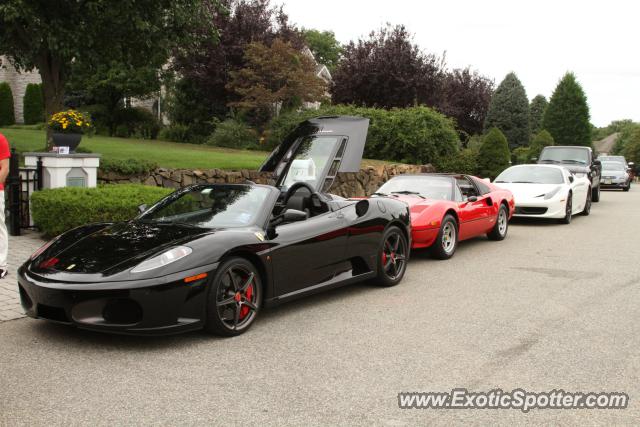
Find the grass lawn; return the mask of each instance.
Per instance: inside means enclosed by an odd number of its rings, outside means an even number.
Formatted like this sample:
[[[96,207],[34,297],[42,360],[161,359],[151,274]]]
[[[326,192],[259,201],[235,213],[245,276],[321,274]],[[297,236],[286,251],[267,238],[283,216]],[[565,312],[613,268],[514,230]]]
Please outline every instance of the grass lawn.
[[[95,153],[101,153],[103,158],[124,160],[131,159],[144,159],[155,163],[162,167],[171,168],[200,169],[257,169],[262,163],[268,154],[267,152],[218,148],[204,145],[186,144],[152,140],[130,139],[99,136],[83,137],[81,146],[90,150]],[[10,128],[0,128],[0,132],[6,136],[12,146],[21,152],[38,151],[42,150],[45,145],[45,131]],[[364,160],[362,165],[380,165],[388,162],[372,160]]]
[[[193,168],[210,169],[214,168],[227,169],[256,169],[262,164],[268,153],[259,151],[233,150],[200,145],[174,143],[161,141],[105,137],[96,135],[91,138],[84,136],[80,146],[86,148],[93,152],[102,154],[103,158],[126,160],[127,159],[143,159],[157,163],[160,167],[173,168]],[[45,145],[45,131],[3,128],[0,132],[6,136],[12,146],[21,152],[36,151],[42,150]]]

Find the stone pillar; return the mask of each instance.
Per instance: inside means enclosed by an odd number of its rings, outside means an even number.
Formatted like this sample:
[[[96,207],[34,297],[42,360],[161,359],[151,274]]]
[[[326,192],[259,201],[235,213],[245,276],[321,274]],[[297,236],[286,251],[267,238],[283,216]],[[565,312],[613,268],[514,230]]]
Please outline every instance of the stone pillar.
[[[99,166],[100,154],[94,154],[77,153],[69,154],[62,154],[44,152],[40,153],[24,153],[25,163],[26,168],[36,168],[39,157],[43,163],[43,188],[82,187],[97,187],[97,171]]]

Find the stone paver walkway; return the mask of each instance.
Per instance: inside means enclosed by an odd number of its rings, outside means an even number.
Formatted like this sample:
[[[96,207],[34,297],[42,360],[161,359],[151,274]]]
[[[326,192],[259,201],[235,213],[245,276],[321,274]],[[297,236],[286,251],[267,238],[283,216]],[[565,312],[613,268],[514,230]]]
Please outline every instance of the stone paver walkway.
[[[25,315],[20,304],[17,283],[17,277],[16,272],[20,265],[35,251],[44,244],[44,240],[41,239],[40,234],[32,231],[23,230],[23,234],[17,237],[9,236],[9,252],[8,256],[9,272],[8,276],[0,280],[0,322],[24,317]]]

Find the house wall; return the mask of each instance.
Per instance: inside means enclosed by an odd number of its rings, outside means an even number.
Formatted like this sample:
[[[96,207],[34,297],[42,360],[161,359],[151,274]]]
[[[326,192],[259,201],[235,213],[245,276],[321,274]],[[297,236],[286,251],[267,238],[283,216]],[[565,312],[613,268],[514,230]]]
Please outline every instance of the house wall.
[[[41,79],[38,72],[33,72],[19,71],[14,68],[5,57],[0,57],[2,65],[0,68],[0,82],[8,82],[12,90],[14,101],[14,109],[16,122],[21,124],[24,123],[23,108],[23,100],[27,85],[31,83],[41,83]]]

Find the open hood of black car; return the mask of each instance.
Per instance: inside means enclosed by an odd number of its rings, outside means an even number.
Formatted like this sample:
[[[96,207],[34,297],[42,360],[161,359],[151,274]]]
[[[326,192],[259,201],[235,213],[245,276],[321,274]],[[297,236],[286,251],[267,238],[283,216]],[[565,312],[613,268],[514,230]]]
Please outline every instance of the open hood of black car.
[[[327,190],[338,172],[357,172],[360,168],[369,125],[369,119],[349,116],[326,116],[308,120],[300,124],[271,154],[260,168],[260,172],[273,172],[277,187],[286,186],[284,180],[293,163],[300,160],[296,158],[305,142],[312,138],[326,137],[327,144],[331,144],[327,151],[328,159],[316,168],[315,163],[313,167],[314,175],[310,182],[318,191]]]

